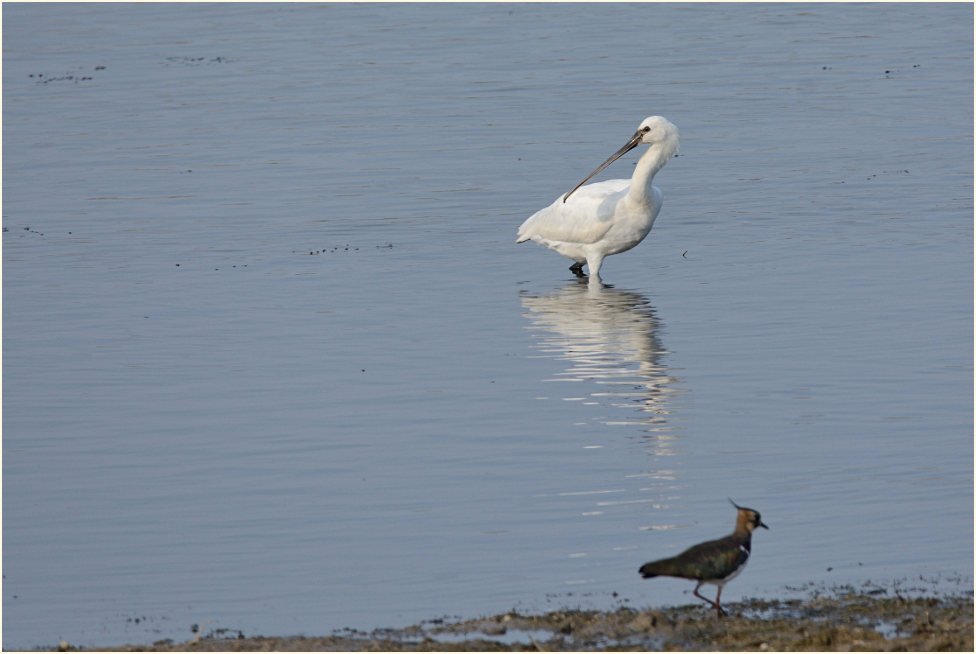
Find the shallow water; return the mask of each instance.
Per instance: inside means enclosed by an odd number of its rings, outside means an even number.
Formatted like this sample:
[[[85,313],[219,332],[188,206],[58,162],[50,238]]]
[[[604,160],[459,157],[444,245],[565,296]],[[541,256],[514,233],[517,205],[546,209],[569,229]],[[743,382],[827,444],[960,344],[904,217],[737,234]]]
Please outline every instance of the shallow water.
[[[272,636],[403,625],[445,614],[473,617],[498,611],[694,602],[689,581],[638,578],[639,564],[730,531],[734,514],[725,497],[759,510],[772,529],[756,535],[750,567],[725,590],[724,599],[781,595],[806,584],[925,578],[940,586],[973,587],[972,7],[964,5],[84,5],[4,4],[3,329],[3,636],[6,649],[69,643],[92,646],[191,637],[190,625]],[[657,176],[666,202],[648,241],[604,264],[605,289],[578,283],[562,258],[533,244],[514,245],[516,226],[603,161],[649,113],[665,115],[682,129],[682,153]],[[634,155],[615,163],[602,177],[628,176]]]

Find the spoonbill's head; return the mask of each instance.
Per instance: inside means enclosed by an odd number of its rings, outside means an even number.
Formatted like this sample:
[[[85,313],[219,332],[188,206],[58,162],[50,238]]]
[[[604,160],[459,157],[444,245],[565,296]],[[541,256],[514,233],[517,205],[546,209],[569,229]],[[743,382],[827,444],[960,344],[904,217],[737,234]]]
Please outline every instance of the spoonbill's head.
[[[652,116],[643,120],[634,134],[627,143],[611,156],[594,171],[563,196],[563,204],[580,187],[619,158],[636,147],[643,144],[657,146],[663,157],[662,161],[667,162],[679,149],[679,133],[677,127],[667,119],[660,116]]]
[[[665,118],[660,116],[651,116],[643,120],[634,136],[639,138],[638,143],[646,144],[665,143],[669,144],[673,143],[674,152],[677,152],[679,141],[679,133],[678,129],[675,125]]]

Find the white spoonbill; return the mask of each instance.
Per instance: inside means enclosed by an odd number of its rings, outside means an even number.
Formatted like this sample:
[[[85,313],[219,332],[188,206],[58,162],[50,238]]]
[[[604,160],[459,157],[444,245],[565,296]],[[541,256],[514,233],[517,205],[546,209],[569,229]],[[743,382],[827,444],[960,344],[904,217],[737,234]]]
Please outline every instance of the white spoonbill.
[[[517,244],[530,239],[576,261],[570,268],[577,276],[583,276],[582,265],[587,264],[591,278],[599,278],[599,270],[605,257],[631,249],[642,241],[650,231],[662,205],[663,193],[651,183],[655,175],[679,149],[679,133],[676,126],[661,116],[651,116],[642,121],[636,132],[627,143],[570,191],[530,217],[519,227]],[[614,179],[581,186],[626,153],[642,143],[650,146],[641,157],[631,179]]]

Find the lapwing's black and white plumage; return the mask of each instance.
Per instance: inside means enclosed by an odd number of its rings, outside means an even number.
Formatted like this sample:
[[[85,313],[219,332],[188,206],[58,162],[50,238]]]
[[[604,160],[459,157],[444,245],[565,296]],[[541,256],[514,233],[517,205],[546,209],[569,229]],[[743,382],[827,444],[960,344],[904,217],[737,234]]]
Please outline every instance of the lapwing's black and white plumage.
[[[704,542],[689,548],[675,557],[645,563],[639,570],[642,577],[669,576],[695,580],[698,582],[693,593],[698,598],[708,603],[717,610],[719,617],[726,615],[720,604],[720,598],[724,585],[739,574],[745,566],[750,556],[752,532],[758,527],[769,528],[762,521],[758,511],[739,506],[732,502],[738,511],[736,526],[733,533],[721,539]],[[719,588],[714,602],[699,594],[700,587],[706,583],[715,585]]]

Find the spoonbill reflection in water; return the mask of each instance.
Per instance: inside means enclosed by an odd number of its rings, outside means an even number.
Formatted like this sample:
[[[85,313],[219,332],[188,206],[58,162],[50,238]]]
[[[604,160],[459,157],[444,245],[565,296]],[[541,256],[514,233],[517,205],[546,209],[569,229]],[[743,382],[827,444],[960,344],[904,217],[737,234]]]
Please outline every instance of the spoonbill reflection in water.
[[[655,175],[679,149],[679,133],[676,126],[661,116],[652,116],[644,119],[629,141],[570,191],[530,217],[519,227],[517,243],[532,240],[574,260],[570,270],[582,277],[582,266],[586,263],[592,280],[597,280],[604,257],[629,250],[641,242],[650,231],[662,205],[663,193],[651,183]],[[629,151],[642,144],[650,146],[640,158],[631,179],[614,179],[583,186],[589,180]]]

